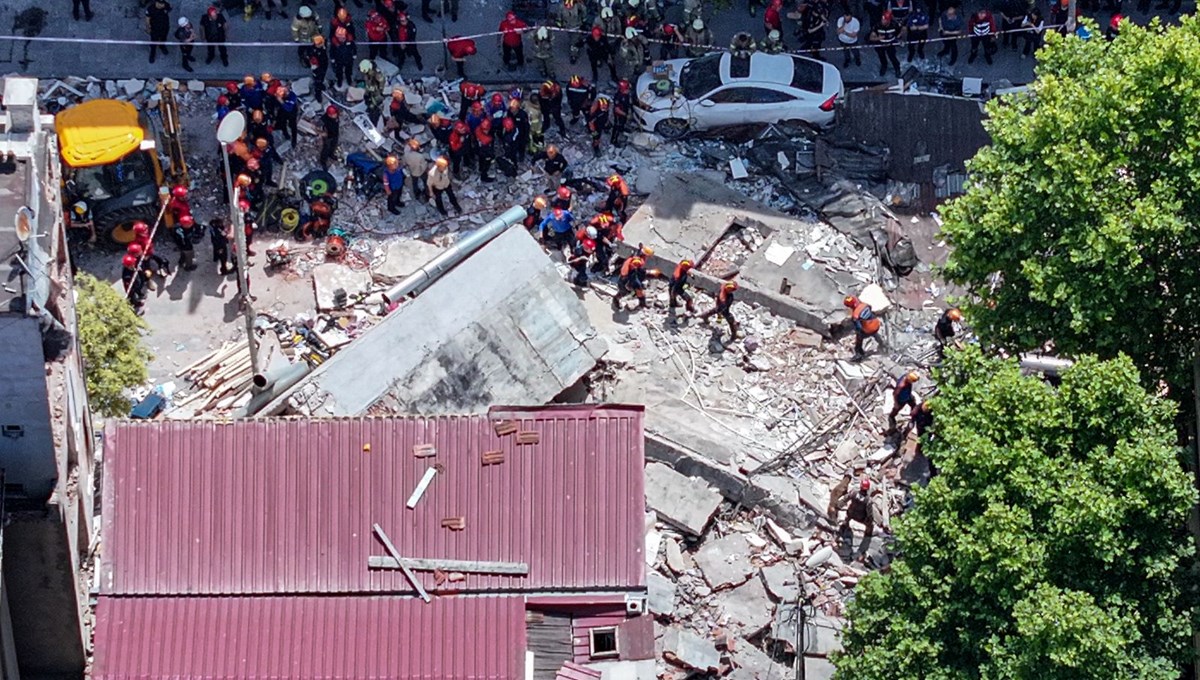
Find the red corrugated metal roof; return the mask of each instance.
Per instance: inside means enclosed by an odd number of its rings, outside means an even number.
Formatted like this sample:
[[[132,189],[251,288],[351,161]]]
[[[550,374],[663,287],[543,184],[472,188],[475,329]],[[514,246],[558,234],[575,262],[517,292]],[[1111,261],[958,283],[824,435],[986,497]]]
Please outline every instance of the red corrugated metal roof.
[[[370,529],[379,522],[403,556],[414,558],[527,562],[528,577],[468,575],[463,590],[489,592],[626,589],[644,586],[642,408],[594,406],[509,410],[484,416],[428,418],[122,423],[105,433],[103,594],[243,594],[409,592],[409,587],[399,570],[367,570],[367,557],[387,554]],[[519,419],[521,429],[539,432],[539,444],[517,445],[515,435],[497,437],[492,424],[506,415]],[[404,504],[428,466],[443,466],[414,510]],[[505,452],[504,463],[482,467],[479,455],[494,448]],[[441,529],[442,518],[465,516],[465,531]],[[414,445],[436,444],[436,458],[414,458]],[[422,573],[427,588],[433,589],[432,574]]]
[[[95,660],[92,675],[95,680],[144,680],[148,678],[184,678],[191,680],[318,678],[325,680],[384,678],[432,680],[519,680],[524,677],[525,607],[521,596],[435,598],[430,604],[408,597],[358,596],[130,597],[101,597],[96,610]]]
[[[556,674],[556,680],[599,680],[602,676],[602,672],[571,662],[565,662]]]

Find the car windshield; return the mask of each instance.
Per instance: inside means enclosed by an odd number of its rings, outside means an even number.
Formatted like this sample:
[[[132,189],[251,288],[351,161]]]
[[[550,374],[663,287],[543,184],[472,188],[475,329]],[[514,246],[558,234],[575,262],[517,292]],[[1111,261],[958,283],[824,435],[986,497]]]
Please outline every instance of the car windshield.
[[[822,64],[812,60],[793,57],[794,67],[791,83],[792,87],[813,92],[820,93],[824,91],[824,68]]]
[[[690,100],[698,99],[717,87],[721,85],[719,68],[722,54],[718,52],[695,59],[686,64],[681,71],[679,82],[683,95]]]
[[[128,155],[111,164],[75,169],[74,179],[77,192],[80,198],[90,200],[103,200],[126,193],[128,189],[155,182],[154,172],[146,153],[136,152]]]

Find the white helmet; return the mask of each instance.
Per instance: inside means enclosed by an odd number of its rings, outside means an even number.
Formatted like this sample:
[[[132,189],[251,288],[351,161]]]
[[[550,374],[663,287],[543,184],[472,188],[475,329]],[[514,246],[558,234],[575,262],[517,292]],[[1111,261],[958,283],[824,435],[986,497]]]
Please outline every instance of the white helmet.
[[[177,22],[179,27],[185,27],[189,24],[189,20],[185,17],[180,17]]]
[[[631,27],[626,28],[625,35],[625,39],[632,39],[636,37],[638,33],[637,29],[631,26]]]
[[[543,26],[543,27],[538,28],[536,35],[537,39],[542,40],[546,40],[549,34],[547,28]]]
[[[372,70],[373,66],[372,61],[365,59],[359,62],[359,70],[364,73],[368,73]]]
[[[312,18],[312,10],[309,6],[305,5],[301,5],[298,11],[298,15],[302,18]]]
[[[631,8],[636,8],[640,4],[640,0],[628,0],[628,3]]]
[[[598,237],[598,232],[595,227],[589,226],[586,229],[586,233],[587,237],[594,240]]]
[[[614,16],[612,9],[608,7],[604,7],[601,11],[600,15],[602,19],[610,19]]]
[[[780,40],[781,38],[780,32],[777,30],[771,30],[767,36],[769,40],[776,41]]]
[[[703,31],[705,26],[703,20],[698,18],[693,21],[692,26],[693,30],[698,31]]]

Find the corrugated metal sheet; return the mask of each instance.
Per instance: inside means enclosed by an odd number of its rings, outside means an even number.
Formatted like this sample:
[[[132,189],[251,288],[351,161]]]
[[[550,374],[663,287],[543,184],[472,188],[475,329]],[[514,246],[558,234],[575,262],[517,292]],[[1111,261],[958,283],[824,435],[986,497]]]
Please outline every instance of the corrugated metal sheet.
[[[523,597],[437,597],[429,604],[407,597],[266,596],[262,597],[101,597],[96,610],[95,660],[91,677],[96,680],[145,680],[151,678],[185,678],[189,680],[307,678],[329,680],[373,678],[483,680],[518,680],[523,678],[525,639]]]
[[[367,570],[367,558],[387,554],[370,529],[378,521],[403,556],[415,558],[527,562],[528,577],[470,575],[454,587],[473,592],[628,589],[644,586],[643,531],[643,440],[641,407],[550,407],[506,413],[520,419],[520,429],[539,432],[539,444],[517,445],[515,435],[497,437],[492,423],[504,415],[435,418],[123,423],[106,432],[102,590],[103,594],[242,594],[410,592],[404,576],[398,570]],[[443,466],[414,510],[405,509],[405,501],[428,466]],[[505,453],[503,464],[482,467],[479,455],[495,448]],[[432,443],[438,448],[436,458],[414,458],[413,446]],[[465,516],[464,532],[440,528],[442,518]],[[436,590],[430,573],[421,573],[427,589]]]
[[[563,664],[556,675],[556,680],[598,680],[603,676],[600,670],[593,669],[568,661]]]
[[[973,157],[979,149],[990,143],[990,137],[984,129],[982,106],[978,100],[934,94],[908,95],[867,89],[851,91],[846,97],[845,114],[841,119],[839,133],[859,142],[883,145],[890,149],[888,175],[893,179],[906,182],[928,183],[933,181],[933,169],[946,165],[950,171],[962,170],[966,161]]]

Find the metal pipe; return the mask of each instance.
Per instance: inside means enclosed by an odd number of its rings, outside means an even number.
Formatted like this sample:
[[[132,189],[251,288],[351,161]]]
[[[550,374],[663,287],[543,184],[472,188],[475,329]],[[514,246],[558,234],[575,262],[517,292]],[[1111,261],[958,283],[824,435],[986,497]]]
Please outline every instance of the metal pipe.
[[[1026,353],[1019,356],[1019,362],[1022,369],[1034,371],[1053,376],[1059,375],[1074,364],[1073,360],[1032,353]]]
[[[383,295],[385,302],[390,305],[401,300],[408,295],[418,293],[471,254],[512,226],[523,221],[526,215],[525,207],[513,206],[498,217],[489,222],[479,229],[465,237],[448,250],[427,263],[415,272],[388,290]]]
[[[235,418],[253,417],[257,412],[276,398],[288,390],[311,372],[311,368],[307,362],[301,360],[299,363],[288,365],[285,370],[279,371],[274,380],[254,395],[246,405],[234,413]]]
[[[275,384],[281,377],[289,373],[292,367],[292,364],[281,362],[273,366],[253,375],[252,380],[253,386],[258,390],[263,390],[268,388]]]
[[[230,169],[229,156],[230,152],[228,144],[222,144],[225,173],[228,181],[230,215],[235,238],[236,250],[238,286],[241,293],[252,374],[259,374],[258,348],[254,330],[254,312],[251,302],[249,286],[248,248],[242,214],[238,206],[238,195]]]

